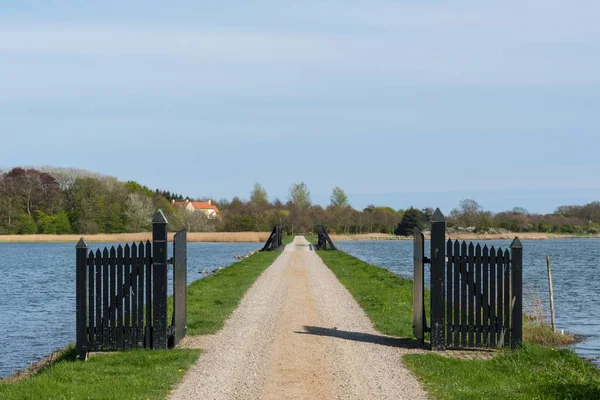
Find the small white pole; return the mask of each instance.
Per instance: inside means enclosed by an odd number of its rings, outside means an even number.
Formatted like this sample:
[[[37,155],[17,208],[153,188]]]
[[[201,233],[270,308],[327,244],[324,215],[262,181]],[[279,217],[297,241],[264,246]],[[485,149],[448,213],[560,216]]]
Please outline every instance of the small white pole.
[[[554,309],[553,292],[552,278],[551,271],[551,267],[550,256],[547,256],[547,269],[548,273],[549,291],[550,302],[551,316],[551,323],[553,331],[555,331],[555,313]]]

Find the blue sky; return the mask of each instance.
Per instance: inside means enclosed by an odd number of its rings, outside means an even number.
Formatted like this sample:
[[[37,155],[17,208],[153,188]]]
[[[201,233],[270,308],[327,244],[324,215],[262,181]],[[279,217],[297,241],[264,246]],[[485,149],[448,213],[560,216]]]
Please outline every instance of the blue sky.
[[[263,184],[272,198],[286,199],[290,185],[304,180],[315,202],[326,205],[333,186],[342,186],[357,209],[371,203],[399,208],[432,206],[448,212],[464,198],[475,198],[486,210],[501,211],[518,205],[534,212],[550,212],[562,204],[581,204],[600,199],[600,26],[598,1],[387,1],[251,2],[207,2],[109,1],[97,2],[0,0],[0,168],[21,165],[53,165],[83,168],[196,197],[207,196],[215,198],[247,197],[255,181]]]

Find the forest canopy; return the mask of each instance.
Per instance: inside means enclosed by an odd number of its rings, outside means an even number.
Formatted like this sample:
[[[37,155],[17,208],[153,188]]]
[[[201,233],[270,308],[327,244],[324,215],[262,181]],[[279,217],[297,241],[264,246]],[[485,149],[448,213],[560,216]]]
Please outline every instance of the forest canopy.
[[[344,190],[337,186],[332,189],[330,204],[324,207],[312,203],[310,191],[304,181],[290,185],[288,198],[283,201],[279,199],[270,200],[266,189],[259,183],[255,184],[246,201],[240,198],[215,200],[208,197],[195,199],[160,189],[153,189],[134,181],[121,182],[116,178],[74,168],[42,167],[17,167],[6,171],[0,171],[0,234],[80,234],[141,232],[150,230],[152,216],[159,207],[167,216],[171,231],[185,227],[191,231],[270,231],[275,224],[281,224],[289,234],[312,232],[317,224],[325,224],[330,231],[338,233],[393,233],[408,236],[415,227],[427,231],[433,208],[397,210],[391,207],[370,205],[360,210],[353,208]],[[448,226],[451,230],[471,232],[537,232],[579,234],[600,234],[600,202],[596,201],[583,205],[562,205],[551,214],[533,214],[520,207],[497,213],[487,211],[473,199],[464,199],[447,216]],[[211,201],[221,210],[218,218],[208,218],[203,212],[190,212],[174,205],[173,201]]]

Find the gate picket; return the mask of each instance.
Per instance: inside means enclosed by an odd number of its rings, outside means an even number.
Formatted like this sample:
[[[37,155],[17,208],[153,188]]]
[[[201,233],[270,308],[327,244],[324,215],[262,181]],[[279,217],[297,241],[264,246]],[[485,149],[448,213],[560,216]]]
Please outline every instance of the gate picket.
[[[461,323],[460,327],[461,335],[461,347],[467,347],[467,245],[464,240],[461,245],[460,269],[461,287],[461,302],[460,306],[461,312]]]
[[[490,306],[489,283],[489,250],[486,244],[483,249],[482,263],[483,273],[483,296],[482,300],[483,304],[483,347],[490,347],[489,332],[490,320],[489,316],[490,312]]]
[[[138,247],[136,243],[133,243],[131,249],[131,273],[130,277],[131,293],[131,339],[133,348],[137,348],[138,338],[137,313],[138,291],[137,286],[138,278],[137,280],[138,272]]]
[[[138,256],[136,264],[137,266],[137,305],[137,347],[144,347],[144,301],[145,297],[144,294],[145,286],[144,282],[145,258],[145,249],[143,244],[141,241],[138,248]]]
[[[481,292],[482,284],[482,262],[481,245],[477,244],[475,251],[475,261],[476,265],[475,274],[475,289],[474,293],[476,298],[475,299],[475,313],[476,311],[475,320],[475,329],[476,333],[475,344],[476,347],[481,347],[482,321],[481,322],[482,310],[482,290]]]
[[[490,278],[489,290],[490,300],[490,312],[489,314],[490,324],[489,347],[493,348],[496,347],[497,340],[496,331],[496,275],[495,271],[496,261],[496,251],[493,245],[490,250],[490,270],[489,274]]]
[[[459,348],[460,344],[460,314],[459,310],[460,300],[460,272],[461,268],[460,257],[460,244],[457,239],[454,243],[453,257],[454,273],[454,280],[453,284],[454,288],[454,324],[453,328],[454,336],[454,346]]]
[[[496,255],[497,262],[496,266],[497,278],[497,299],[496,303],[497,311],[497,316],[496,320],[497,328],[496,332],[497,334],[497,338],[495,347],[499,347],[502,342],[503,338],[503,273],[503,269],[504,263],[502,250],[499,248]]]
[[[101,350],[102,346],[102,293],[101,289],[102,281],[102,257],[99,248],[96,252],[95,258],[96,282],[95,281],[96,287],[96,324],[95,328],[96,334],[96,348]]]
[[[93,252],[89,252],[87,260],[88,272],[88,349],[95,344],[95,325],[94,312],[95,308],[94,285],[94,256]]]
[[[110,250],[109,262],[110,274],[109,278],[110,282],[109,291],[109,341],[110,349],[113,350],[117,348],[116,345],[116,264],[115,266],[116,258],[116,251],[113,245]]]
[[[468,248],[468,262],[467,277],[468,299],[468,305],[467,303],[468,311],[468,347],[474,347],[474,301],[475,297],[474,290],[474,246],[471,241]]]
[[[116,310],[116,319],[117,323],[116,330],[116,349],[123,349],[123,249],[120,244],[117,248],[116,261],[117,287]]]
[[[123,290],[124,292],[124,340],[123,346],[126,350],[132,347],[131,332],[131,249],[128,243],[126,244],[124,250],[123,272],[124,276]]]
[[[146,241],[146,257],[145,261],[146,269],[146,305],[147,303],[146,312],[146,325],[144,335],[145,333],[145,345],[148,349],[152,347],[152,320],[153,322],[152,313],[152,278],[152,245],[150,241]]]
[[[447,267],[446,286],[445,284],[446,290],[446,326],[447,324],[446,333],[446,343],[452,343],[454,327],[453,326],[453,321],[452,292],[453,286],[452,282],[453,276],[453,260],[452,245],[452,241],[449,239],[447,242],[447,247],[446,251],[447,257]]]
[[[510,252],[507,250],[505,250],[504,255],[504,346],[508,345],[510,342],[510,318],[511,310],[510,301],[511,297],[510,292]]]

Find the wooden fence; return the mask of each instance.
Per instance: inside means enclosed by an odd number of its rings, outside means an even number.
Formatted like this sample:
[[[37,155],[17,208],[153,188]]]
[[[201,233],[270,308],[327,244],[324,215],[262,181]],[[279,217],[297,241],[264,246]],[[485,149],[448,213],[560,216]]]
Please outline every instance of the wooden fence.
[[[415,297],[414,328],[416,336],[427,330],[422,309],[417,303],[422,301],[422,290],[422,277],[418,277],[417,270],[422,269],[424,262],[431,262],[431,305],[430,309],[431,321],[431,344],[433,349],[440,350],[448,348],[475,348],[518,347],[522,341],[522,244],[516,237],[510,246],[510,251],[484,245],[449,240],[445,240],[445,219],[438,208],[433,217],[431,235],[431,258],[427,259],[417,253],[421,253],[423,240],[421,232],[415,231],[415,278],[420,278],[415,283]]]
[[[185,230],[177,233],[174,240],[173,278],[174,292],[174,311],[172,325],[167,325],[167,266],[169,262],[167,258],[167,220],[160,209],[153,218],[153,241],[142,242],[91,251],[82,237],[76,248],[76,347],[78,359],[85,360],[89,351],[112,351],[121,349],[140,348],[165,349],[176,344],[186,334],[186,295],[187,275],[186,234]]]

